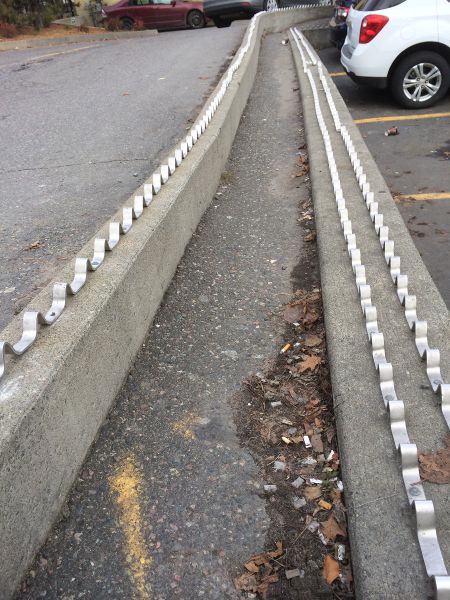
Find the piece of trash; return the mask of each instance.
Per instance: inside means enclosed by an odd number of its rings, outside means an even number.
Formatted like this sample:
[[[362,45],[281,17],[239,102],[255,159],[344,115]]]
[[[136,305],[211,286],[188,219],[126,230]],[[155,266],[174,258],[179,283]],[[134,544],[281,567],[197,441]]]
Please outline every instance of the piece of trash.
[[[293,426],[294,424],[293,422],[288,419],[283,417],[281,420],[282,423],[289,426]]]
[[[342,492],[344,490],[344,486],[342,481],[340,480],[338,480],[336,484],[338,489]]]
[[[283,471],[286,469],[286,465],[284,462],[280,461],[275,461],[273,464],[273,466],[275,471]]]
[[[317,533],[318,536],[322,543],[322,544],[326,546],[328,543],[328,541],[320,530]]]
[[[332,504],[328,502],[324,501],[326,500],[321,499],[318,504],[320,504],[318,505],[326,510],[331,510],[332,506]]]
[[[333,450],[332,449],[326,459],[326,462],[330,462],[333,458],[335,455],[335,451]]]
[[[324,482],[320,479],[311,478],[309,481],[310,484],[314,484],[319,485],[323,483]]]
[[[305,435],[304,437],[303,435],[303,441],[306,448],[312,448],[312,445],[309,436]]]
[[[288,343],[281,349],[280,353],[283,354],[287,352],[291,347],[291,345],[292,344]]]
[[[296,577],[300,577],[300,570],[298,569],[290,569],[292,570],[287,570],[285,571],[285,575],[287,579],[291,579]]]
[[[394,136],[399,135],[399,131],[397,127],[395,126],[392,127],[387,129],[385,133],[385,136]]]
[[[282,402],[280,401],[274,401],[270,403],[271,407],[277,407],[282,405]]]
[[[298,489],[300,487],[305,483],[305,480],[301,477],[299,477],[292,482],[292,486]]]
[[[290,439],[284,436],[281,437],[283,438],[281,438],[283,442],[287,444],[291,444],[292,443]]]
[[[317,464],[317,460],[312,457],[307,457],[301,461],[301,465],[304,466],[313,466]],[[307,437],[306,435],[305,437]]]
[[[281,43],[283,45],[287,45],[289,42],[289,40],[287,39],[283,39]]]
[[[318,529],[319,528],[319,524],[317,521],[313,520],[307,527],[307,528],[311,533],[315,533]]]
[[[275,485],[269,484],[265,484],[264,487],[264,491],[268,493],[275,493],[277,490],[277,486]]]
[[[335,557],[339,562],[343,562],[345,560],[345,556],[346,552],[345,545],[341,544],[337,544],[335,547]]]
[[[295,496],[293,498],[293,504],[294,508],[299,509],[303,507],[307,504],[307,502],[305,498],[302,498]]]

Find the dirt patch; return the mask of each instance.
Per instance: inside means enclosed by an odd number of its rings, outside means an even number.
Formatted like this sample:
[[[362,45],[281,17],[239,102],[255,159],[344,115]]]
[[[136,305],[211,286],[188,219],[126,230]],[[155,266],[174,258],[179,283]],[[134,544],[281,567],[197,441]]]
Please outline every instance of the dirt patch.
[[[0,44],[3,42],[27,40],[30,39],[52,39],[64,37],[97,34],[102,35],[106,33],[105,28],[87,27],[72,27],[61,25],[54,25],[37,31],[32,28],[28,28],[22,33],[16,36],[12,39],[4,38],[0,37]]]
[[[235,583],[243,598],[263,598],[270,600],[354,599],[343,487],[340,475],[339,451],[334,418],[331,385],[327,357],[321,291],[317,284],[316,269],[309,273],[307,287],[295,291],[291,299],[274,317],[278,323],[284,322],[284,334],[278,355],[266,369],[248,378],[233,401],[236,423],[242,444],[249,449],[260,467],[267,501],[267,509],[272,522],[265,552],[249,557]],[[317,248],[314,233],[314,216],[311,202],[306,200],[301,207],[299,220],[309,241],[307,262],[317,265]]]

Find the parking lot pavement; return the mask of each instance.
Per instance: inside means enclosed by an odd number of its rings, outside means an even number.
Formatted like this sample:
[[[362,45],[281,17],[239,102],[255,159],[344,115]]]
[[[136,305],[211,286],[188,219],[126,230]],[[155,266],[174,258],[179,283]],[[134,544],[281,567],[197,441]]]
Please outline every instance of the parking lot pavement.
[[[450,279],[449,275],[450,253],[450,96],[432,108],[416,112],[404,109],[397,105],[388,91],[376,90],[358,86],[344,73],[337,50],[329,48],[319,53],[345,101],[397,202],[411,235],[446,303],[450,309]],[[390,126],[398,126],[399,135],[386,137],[385,132]]]
[[[224,65],[228,62],[241,40],[247,22],[239,22],[226,29],[211,28],[168,32],[152,37],[103,42],[71,44],[54,48],[8,51],[0,53],[0,208],[2,216],[0,224],[0,329],[48,282],[66,261],[72,261],[77,251],[154,170],[185,132]]]

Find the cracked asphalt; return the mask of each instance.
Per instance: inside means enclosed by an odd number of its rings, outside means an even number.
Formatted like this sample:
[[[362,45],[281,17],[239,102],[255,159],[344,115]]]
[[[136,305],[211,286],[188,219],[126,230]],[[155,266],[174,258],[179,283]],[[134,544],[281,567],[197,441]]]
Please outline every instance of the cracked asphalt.
[[[48,282],[65,262],[73,259],[76,252],[152,172],[183,134],[221,70],[241,41],[246,22],[237,22],[227,29],[207,28],[202,30],[166,32],[153,37],[114,41],[72,44],[53,48],[1,52],[0,58],[0,208],[2,215],[0,226],[0,330]]]
[[[295,176],[298,149],[302,139],[298,87],[290,49],[281,45],[282,35],[273,35],[264,40],[257,78],[218,192],[190,244],[134,366],[81,471],[62,514],[21,588],[16,600],[55,599],[112,599],[167,600],[174,598],[239,599],[232,580],[248,557],[264,548],[270,524],[263,492],[263,479],[254,460],[238,436],[234,418],[246,419],[245,410],[235,418],[231,402],[246,377],[262,368],[279,353],[280,335],[285,326],[274,315],[302,283],[302,273],[307,270],[298,211],[300,202],[309,197],[307,182]]]

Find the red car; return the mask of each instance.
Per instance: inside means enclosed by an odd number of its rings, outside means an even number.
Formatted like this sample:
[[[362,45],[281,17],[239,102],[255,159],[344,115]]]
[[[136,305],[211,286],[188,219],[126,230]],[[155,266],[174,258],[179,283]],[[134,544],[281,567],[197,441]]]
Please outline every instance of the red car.
[[[154,29],[168,29],[189,27],[195,29],[205,27],[206,23],[206,19],[203,11],[203,4],[198,2],[187,2],[180,0],[122,0],[111,6],[104,6],[103,10],[107,18],[119,19],[123,29],[132,30],[136,22],[142,22],[145,28]]]

